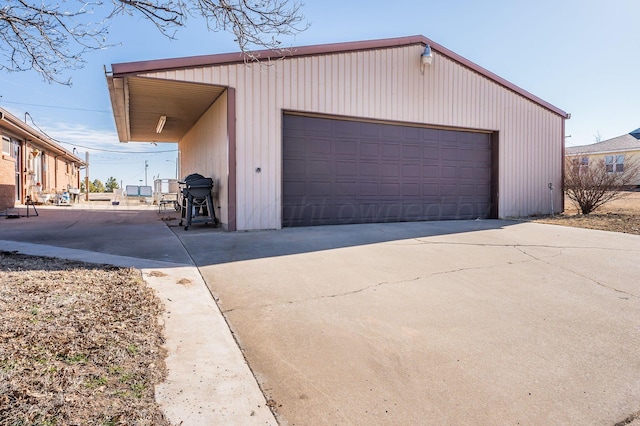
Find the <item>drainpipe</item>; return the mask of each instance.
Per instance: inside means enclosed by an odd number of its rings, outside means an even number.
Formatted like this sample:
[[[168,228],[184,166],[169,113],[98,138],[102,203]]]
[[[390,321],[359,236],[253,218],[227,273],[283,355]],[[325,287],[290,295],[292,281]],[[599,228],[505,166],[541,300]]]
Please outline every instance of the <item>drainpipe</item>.
[[[548,187],[550,191],[550,197],[551,213],[552,218],[554,215],[553,196],[553,185],[552,183],[548,183]]]
[[[85,201],[89,203],[89,152],[87,151],[85,155],[86,155],[85,179]]]

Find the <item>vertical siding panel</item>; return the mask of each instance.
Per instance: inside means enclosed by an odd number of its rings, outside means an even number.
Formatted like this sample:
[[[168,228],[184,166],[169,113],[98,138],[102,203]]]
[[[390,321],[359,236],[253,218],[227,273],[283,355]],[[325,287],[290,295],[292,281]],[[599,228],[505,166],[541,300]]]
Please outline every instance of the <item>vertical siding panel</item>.
[[[294,87],[295,93],[295,101],[298,109],[303,110],[305,109],[305,71],[303,62],[306,58],[299,58],[295,60],[295,64],[294,71],[296,75],[296,86]]]
[[[282,165],[280,160],[281,156],[280,119],[280,109],[276,101],[277,97],[276,72],[276,64],[273,64],[269,69],[261,89],[268,92],[268,96],[263,105],[263,109],[268,112],[268,116],[266,126],[266,132],[268,136],[269,155],[266,164],[269,182],[269,192],[267,195],[267,201],[269,204],[267,223],[266,224],[268,228],[276,228],[275,224],[281,222],[280,218],[281,192],[281,171]]]
[[[246,162],[245,155],[246,150],[245,148],[246,130],[247,125],[246,118],[243,108],[245,103],[244,99],[247,88],[244,84],[244,69],[242,65],[237,65],[233,68],[236,91],[236,188],[236,215],[237,227],[239,230],[246,229],[247,223],[246,219],[247,189],[248,183],[245,176],[245,166]]]
[[[327,95],[326,66],[326,56],[318,57],[318,96],[317,111],[321,111],[326,110],[327,100]]]
[[[352,67],[354,53],[350,53],[342,56],[344,69],[343,77],[345,81],[345,89],[343,93],[344,98],[343,99],[344,107],[343,112],[345,115],[354,116],[352,103],[353,95],[355,88],[355,83],[353,77],[353,65]]]
[[[379,50],[375,50],[373,57],[373,67],[375,71],[374,79],[373,79],[371,87],[374,93],[374,117],[382,117],[382,107],[384,94],[385,82],[385,77],[382,73],[382,65],[383,59],[382,57],[383,53]]]
[[[344,88],[343,68],[341,62],[341,57],[337,55],[332,55],[333,67],[332,78],[331,82],[334,88],[333,92],[332,103],[332,110],[339,114],[343,113],[342,107],[343,103],[342,97],[344,92],[345,86]]]
[[[283,107],[289,109],[293,108],[291,100],[291,82],[292,80],[290,68],[291,68],[291,61],[283,61],[282,74],[283,84],[282,82],[283,90]]]
[[[319,57],[313,57],[310,59],[311,63],[311,73],[309,81],[307,86],[312,90],[310,95],[311,99],[310,110],[315,111],[319,111],[319,92],[320,88],[319,81]]]
[[[367,101],[368,96],[367,96],[364,90],[364,81],[365,79],[363,69],[364,67],[365,53],[361,52],[357,52],[357,66],[356,70],[357,88],[356,102],[357,112],[358,116],[366,116],[370,114],[368,112]]]

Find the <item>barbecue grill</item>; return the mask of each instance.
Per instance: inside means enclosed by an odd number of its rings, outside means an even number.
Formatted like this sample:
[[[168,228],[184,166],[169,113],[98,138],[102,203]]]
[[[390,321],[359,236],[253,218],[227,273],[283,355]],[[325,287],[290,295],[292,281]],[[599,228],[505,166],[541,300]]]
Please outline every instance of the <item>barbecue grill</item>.
[[[199,222],[216,224],[216,217],[212,199],[213,179],[204,177],[199,174],[195,173],[187,176],[180,182],[182,198],[182,209],[180,227],[186,222],[184,229],[187,230],[192,223]]]

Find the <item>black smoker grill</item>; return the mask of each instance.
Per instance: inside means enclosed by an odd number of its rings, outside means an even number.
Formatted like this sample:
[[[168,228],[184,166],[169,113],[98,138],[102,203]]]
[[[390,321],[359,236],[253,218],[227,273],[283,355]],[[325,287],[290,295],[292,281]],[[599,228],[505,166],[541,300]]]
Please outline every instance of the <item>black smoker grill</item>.
[[[181,227],[186,220],[185,230],[187,230],[192,223],[196,222],[211,223],[216,224],[216,217],[211,194],[213,187],[213,180],[210,178],[206,178],[199,174],[193,173],[184,178],[184,181],[180,182],[182,197],[182,209],[180,225]]]

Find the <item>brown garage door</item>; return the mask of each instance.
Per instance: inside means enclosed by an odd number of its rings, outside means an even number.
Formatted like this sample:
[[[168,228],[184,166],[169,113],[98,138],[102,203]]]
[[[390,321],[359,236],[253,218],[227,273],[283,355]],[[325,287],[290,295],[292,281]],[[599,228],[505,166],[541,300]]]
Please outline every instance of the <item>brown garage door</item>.
[[[283,226],[301,226],[334,224],[487,218],[491,216],[491,185],[492,175],[491,134],[331,119],[285,114],[283,118]]]

